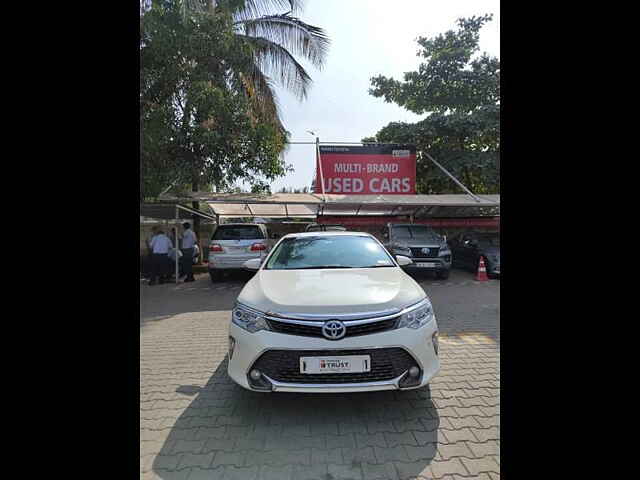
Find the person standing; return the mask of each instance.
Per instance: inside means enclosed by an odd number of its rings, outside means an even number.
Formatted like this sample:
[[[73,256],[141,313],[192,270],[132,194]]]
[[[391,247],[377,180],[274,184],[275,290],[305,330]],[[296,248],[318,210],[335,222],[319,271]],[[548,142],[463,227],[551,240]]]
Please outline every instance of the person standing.
[[[187,222],[183,223],[184,231],[182,237],[182,250],[183,274],[186,275],[185,282],[190,282],[195,281],[192,269],[194,252],[194,248],[197,243],[197,238],[195,233],[190,229],[191,225]]]
[[[146,278],[150,278],[151,273],[152,269],[152,251],[151,242],[157,234],[158,227],[153,226],[149,235],[146,237],[145,242],[146,250],[143,254],[142,265],[141,265],[143,277]]]
[[[168,258],[168,254],[171,248],[173,248],[173,244],[169,238],[162,230],[158,230],[158,233],[151,239],[150,246],[152,250],[151,267],[151,277],[149,285],[156,285],[156,278],[160,277],[160,283],[164,283],[164,279],[167,273],[167,267],[169,262]]]

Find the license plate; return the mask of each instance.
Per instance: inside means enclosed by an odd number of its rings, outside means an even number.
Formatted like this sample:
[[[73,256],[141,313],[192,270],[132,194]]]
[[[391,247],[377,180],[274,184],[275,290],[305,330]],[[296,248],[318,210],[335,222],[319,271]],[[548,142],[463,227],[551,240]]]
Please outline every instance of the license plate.
[[[418,267],[435,267],[436,265],[436,263],[432,262],[419,262],[415,264]]]
[[[351,356],[313,357],[300,357],[300,372],[304,374],[339,373],[354,373],[369,372],[371,368],[371,361],[369,355],[353,355]]]

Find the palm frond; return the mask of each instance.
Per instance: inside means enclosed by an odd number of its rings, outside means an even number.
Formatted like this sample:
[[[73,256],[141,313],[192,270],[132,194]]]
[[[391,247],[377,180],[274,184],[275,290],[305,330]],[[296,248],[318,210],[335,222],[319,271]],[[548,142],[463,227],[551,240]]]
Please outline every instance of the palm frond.
[[[181,0],[179,5],[182,18],[186,20],[189,17],[194,14],[199,14],[204,13],[207,11],[210,0]]]
[[[245,35],[239,35],[240,38],[244,39],[252,48],[256,63],[261,72],[272,78],[277,78],[281,84],[299,98],[302,99],[306,98],[308,89],[313,81],[302,65],[299,64],[293,56],[286,48],[263,37],[253,37]]]
[[[258,115],[269,121],[273,122],[282,133],[287,132],[281,120],[279,106],[272,81],[260,69],[258,65],[254,63],[251,70],[244,73],[240,73],[240,77],[246,92],[250,99],[252,106]]]
[[[299,19],[288,14],[271,15],[253,19],[236,21],[236,26],[243,29],[245,34],[249,36],[262,37],[280,45],[295,55],[305,56],[314,66],[321,68],[327,56],[330,41],[324,29],[307,24]]]
[[[281,11],[286,9],[290,12],[295,13],[302,11],[304,4],[304,0],[219,0],[218,4],[227,6],[231,9],[236,20],[244,20],[272,14],[276,11]]]

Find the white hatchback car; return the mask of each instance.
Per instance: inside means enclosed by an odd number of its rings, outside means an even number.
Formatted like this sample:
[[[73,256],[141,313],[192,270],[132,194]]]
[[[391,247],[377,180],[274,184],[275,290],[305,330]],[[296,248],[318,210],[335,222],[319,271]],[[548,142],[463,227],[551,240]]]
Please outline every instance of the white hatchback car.
[[[244,267],[257,271],[238,296],[229,330],[229,351],[228,374],[240,386],[253,391],[326,392],[351,392],[418,388],[426,385],[439,371],[438,344],[438,328],[431,303],[423,289],[399,267],[412,262],[406,257],[393,258],[377,239],[370,234],[354,232],[311,232],[285,235],[276,245],[264,261],[257,259],[247,261]]]

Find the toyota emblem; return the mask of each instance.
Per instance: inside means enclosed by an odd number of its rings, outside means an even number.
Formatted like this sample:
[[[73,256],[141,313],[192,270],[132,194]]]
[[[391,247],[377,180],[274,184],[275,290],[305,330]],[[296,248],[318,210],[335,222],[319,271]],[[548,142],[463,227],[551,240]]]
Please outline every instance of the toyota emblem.
[[[422,248],[422,250],[421,250],[423,254],[427,254],[428,255],[430,251],[430,249],[428,248]]]
[[[346,333],[346,329],[345,325],[341,321],[335,320],[328,320],[322,327],[322,332],[325,337],[330,340],[338,340],[344,337]]]

